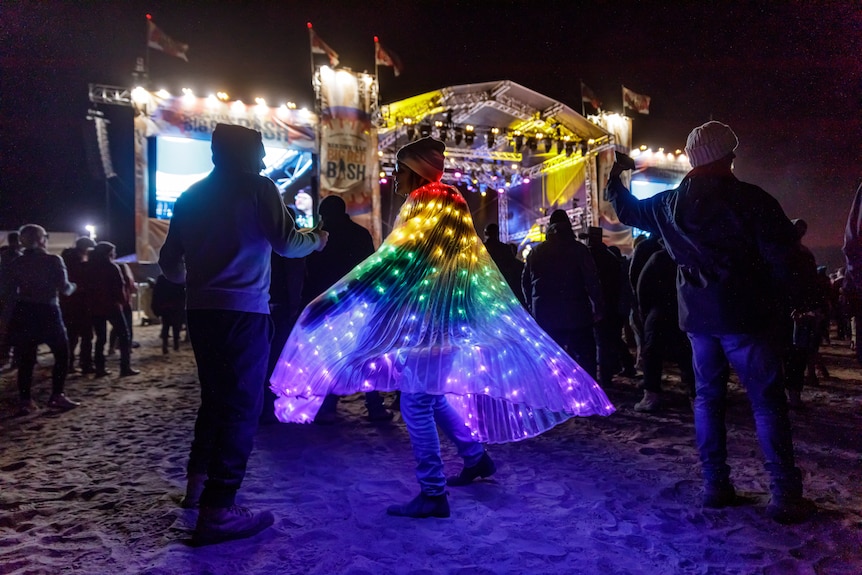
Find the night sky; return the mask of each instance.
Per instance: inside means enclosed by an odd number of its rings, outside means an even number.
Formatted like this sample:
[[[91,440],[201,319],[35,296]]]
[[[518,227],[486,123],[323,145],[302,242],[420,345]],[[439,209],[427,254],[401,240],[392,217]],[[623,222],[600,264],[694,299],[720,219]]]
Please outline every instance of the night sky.
[[[654,2],[573,2],[533,1],[411,2],[319,0],[315,2],[210,2],[125,0],[121,2],[4,2],[2,9],[0,180],[0,229],[12,229],[32,220],[56,231],[79,231],[86,221],[102,222],[107,189],[88,170],[83,137],[88,82],[129,86],[136,57],[145,55],[146,13],[168,35],[189,45],[188,62],[150,51],[151,88],[177,93],[186,86],[203,96],[222,90],[247,102],[261,95],[273,106],[288,101],[313,108],[307,21],[311,21],[320,37],[339,53],[342,66],[373,72],[373,35],[402,59],[405,71],[397,78],[381,67],[381,104],[447,86],[508,79],[581,110],[579,80],[595,90],[607,110],[622,112],[621,85],[652,98],[649,115],[634,115],[634,145],[682,149],[689,130],[711,118],[730,124],[740,139],[735,170],[739,178],[760,185],[778,198],[790,218],[805,217],[811,226],[806,242],[825,264],[839,265],[843,226],[862,168],[862,9],[857,1],[738,3],[679,2],[682,7],[654,8]],[[115,183],[113,193],[115,242],[130,247],[131,211],[131,173],[125,176],[131,142],[112,142],[113,158],[123,181]],[[118,126],[128,119],[120,109],[109,114]]]

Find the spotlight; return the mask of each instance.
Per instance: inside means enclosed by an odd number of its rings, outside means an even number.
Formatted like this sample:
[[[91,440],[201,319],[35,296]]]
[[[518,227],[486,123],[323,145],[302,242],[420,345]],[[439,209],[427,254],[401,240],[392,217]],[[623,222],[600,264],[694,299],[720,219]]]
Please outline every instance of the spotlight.
[[[571,156],[574,150],[574,142],[570,141],[566,141],[565,144],[565,150],[566,156]]]
[[[415,137],[416,131],[412,118],[405,118],[404,123],[406,130],[407,137],[409,141],[413,141]]]
[[[538,146],[537,145],[537,138],[533,135],[531,135],[527,137],[526,141],[528,149],[532,151],[536,151]]]
[[[472,146],[474,142],[475,134],[474,126],[468,124],[465,128],[464,136],[465,142],[468,146]]]
[[[516,152],[520,152],[523,146],[524,142],[524,137],[520,131],[516,130],[513,134],[513,142],[514,148]]]
[[[558,139],[556,140],[555,141],[556,153],[559,154],[563,154],[564,144],[563,140],[559,139]]]
[[[453,131],[454,131],[454,140],[456,145],[460,145],[463,140],[463,129],[459,127],[455,127]]]
[[[431,135],[432,127],[429,122],[423,122],[419,127],[419,134],[422,139]]]
[[[486,140],[488,148],[495,146],[496,137],[499,133],[499,128],[494,127],[489,130]]]
[[[544,134],[540,134],[536,137],[541,139],[544,144],[544,151],[547,153],[551,153],[553,146],[553,138],[549,137],[545,138]]]

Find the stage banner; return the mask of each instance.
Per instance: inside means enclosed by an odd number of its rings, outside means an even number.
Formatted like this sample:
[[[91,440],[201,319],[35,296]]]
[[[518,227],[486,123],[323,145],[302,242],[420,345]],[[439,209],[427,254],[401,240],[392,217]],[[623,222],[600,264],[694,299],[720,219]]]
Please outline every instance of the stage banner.
[[[315,114],[307,110],[290,109],[286,106],[275,108],[260,104],[246,105],[240,101],[224,102],[214,98],[197,98],[192,96],[164,97],[152,93],[153,110],[149,117],[157,129],[157,135],[181,137],[203,140],[211,140],[213,131],[218,123],[238,125],[260,131],[265,146],[310,151],[315,149],[315,127],[317,120]]]
[[[317,69],[315,81],[320,113],[320,153],[319,157],[320,177],[320,199],[333,194],[341,195],[347,206],[347,212],[355,222],[365,227],[371,232],[376,246],[381,242],[380,194],[378,171],[378,144],[377,129],[372,121],[377,99],[377,85],[375,77],[365,74],[359,74],[344,70],[334,70],[325,66]]]

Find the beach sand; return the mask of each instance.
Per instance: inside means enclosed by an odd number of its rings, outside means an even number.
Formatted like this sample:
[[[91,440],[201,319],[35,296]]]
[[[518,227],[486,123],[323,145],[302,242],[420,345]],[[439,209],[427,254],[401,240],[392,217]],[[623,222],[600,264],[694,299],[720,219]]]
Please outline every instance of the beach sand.
[[[14,417],[17,395],[14,373],[7,368],[0,377],[0,573],[7,574],[403,574],[862,574],[862,373],[845,341],[823,349],[832,378],[803,393],[808,409],[791,412],[798,463],[803,472],[806,494],[819,508],[815,516],[803,525],[781,526],[764,516],[769,487],[745,394],[732,382],[729,399],[728,430],[732,478],[745,503],[727,510],[705,510],[700,507],[700,480],[690,405],[675,374],[668,380],[668,408],[657,415],[636,413],[632,408],[641,395],[634,380],[619,379],[606,392],[619,411],[608,417],[575,418],[537,438],[513,444],[488,446],[499,470],[492,479],[449,490],[452,518],[419,520],[386,516],[387,505],[410,500],[418,491],[409,441],[399,415],[391,424],[371,424],[364,419],[364,403],[358,395],[340,401],[340,421],[332,426],[275,424],[260,427],[238,503],[274,512],[276,525],[253,538],[200,548],[187,546],[197,512],[179,508],[199,391],[190,343],[163,357],[156,326],[136,327],[133,363],[143,374],[120,380],[117,356],[108,358],[115,375],[99,380],[74,375],[67,383],[67,394],[83,405],[65,414],[43,409],[33,415]],[[34,399],[43,406],[50,392],[50,355],[42,354],[34,383]],[[462,464],[444,437],[444,458],[449,475],[459,472]]]

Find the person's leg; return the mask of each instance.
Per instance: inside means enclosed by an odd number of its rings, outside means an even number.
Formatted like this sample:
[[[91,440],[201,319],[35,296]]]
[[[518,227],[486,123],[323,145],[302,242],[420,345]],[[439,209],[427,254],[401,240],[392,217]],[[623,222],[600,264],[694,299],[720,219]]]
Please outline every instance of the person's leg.
[[[262,382],[267,376],[267,352],[272,331],[270,319],[266,315],[240,312],[191,310],[188,315],[189,328],[196,359],[201,387],[201,406],[198,413],[188,472],[206,471],[208,478],[201,500],[202,507],[231,507],[245,474],[248,458],[252,450],[262,404]]]
[[[434,418],[434,410],[435,396],[422,393],[401,393],[401,411],[411,442],[412,448],[417,465],[416,474],[422,492],[427,495],[434,496],[443,494],[445,486],[445,479],[436,422]]]
[[[643,326],[642,352],[643,366],[643,376],[644,390],[657,394],[661,392],[661,381],[663,369],[663,352],[662,332],[658,312],[651,312],[646,316]]]
[[[391,515],[420,518],[433,517],[449,517],[450,512],[445,490],[446,481],[443,471],[443,464],[440,452],[439,438],[434,417],[435,396],[422,393],[401,393],[401,411],[410,439],[416,463],[416,474],[421,490],[420,494],[407,504],[390,506],[386,512]]]
[[[92,321],[88,314],[85,313],[82,317],[80,328],[80,341],[79,364],[82,374],[94,373],[93,348],[93,339],[94,335]]]
[[[69,363],[69,350],[67,333],[61,317],[59,308],[51,308],[54,314],[48,321],[51,326],[47,332],[53,332],[52,336],[46,338],[46,342],[54,358],[54,364],[52,370],[52,395],[56,397],[63,394],[65,382],[68,373]]]
[[[162,354],[169,354],[168,345],[171,326],[171,322],[169,321],[169,317],[167,313],[161,315],[161,324],[160,337],[162,341]]]
[[[97,316],[93,318],[93,328],[95,333],[94,356],[94,362],[97,378],[111,373],[106,370],[105,350],[104,349],[107,337],[107,320],[105,317]]]
[[[719,338],[713,335],[688,333],[692,345],[696,383],[696,398],[694,404],[695,436],[700,458],[705,487],[704,494],[704,505],[710,507],[721,507],[731,504],[736,497],[730,481],[730,468],[727,464],[726,433],[725,415],[726,409],[727,375],[727,362]]]
[[[29,342],[27,343],[16,343],[14,350],[16,356],[17,370],[17,379],[19,394],[19,399],[22,405],[31,401],[31,391],[33,371],[37,361],[37,350],[38,344]]]
[[[112,328],[112,334],[116,333],[117,340],[116,345],[120,352],[120,357],[121,375],[134,375],[140,372],[132,369],[130,364],[131,350],[131,343],[129,327],[126,321],[126,315],[120,310],[116,310],[109,318]]]
[[[595,380],[597,379],[597,347],[594,332],[591,326],[572,329],[567,332],[567,348],[570,355],[583,370]]]
[[[476,465],[480,460],[485,452],[483,445],[474,439],[469,428],[463,419],[449,403],[444,395],[434,395],[432,399],[432,405],[434,421],[456,447],[458,455],[464,459],[464,466],[469,467]]]
[[[202,397],[190,462],[189,489],[194,478],[191,474],[194,457],[199,457],[205,466],[207,476],[200,499],[200,510],[192,539],[194,545],[203,545],[253,536],[273,524],[274,516],[270,511],[254,512],[235,504],[236,494],[244,478],[262,405],[262,381],[266,378],[268,352],[273,327],[269,315],[221,310],[194,310],[189,312],[189,328],[198,366]],[[205,453],[194,453],[202,440],[206,443]],[[203,437],[205,433],[211,434],[210,438]]]
[[[722,343],[728,358],[745,388],[752,407],[758,437],[766,462],[766,468],[772,479],[770,488],[774,497],[796,499],[802,496],[801,472],[795,464],[790,421],[788,416],[779,351],[766,335],[741,334],[722,336]]]
[[[596,326],[595,331],[597,346],[597,351],[600,382],[603,386],[612,384],[613,375],[618,371],[619,361],[617,357],[613,332],[613,322],[610,318],[602,319]]]

